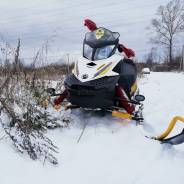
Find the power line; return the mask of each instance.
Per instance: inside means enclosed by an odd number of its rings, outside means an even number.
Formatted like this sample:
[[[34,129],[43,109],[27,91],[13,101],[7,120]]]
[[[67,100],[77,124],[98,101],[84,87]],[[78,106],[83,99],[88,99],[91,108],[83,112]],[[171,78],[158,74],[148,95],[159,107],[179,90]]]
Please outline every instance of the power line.
[[[46,30],[48,31],[43,31],[43,30],[41,31],[37,31],[36,34],[38,35],[33,35],[33,33],[24,33],[22,34],[22,38],[26,39],[25,38],[31,39],[29,38],[36,38],[44,35],[44,34],[46,35],[50,33],[50,31]],[[140,24],[141,22],[143,23],[148,21],[146,20],[138,20],[136,21],[127,23],[126,21],[126,23],[122,23],[122,27],[123,25],[124,27],[127,26],[133,25],[137,24]],[[71,34],[76,32],[76,30],[68,28],[66,28],[62,30],[63,32],[61,33],[66,32],[68,33],[66,34]],[[11,41],[12,40],[17,39],[17,37],[21,37],[19,36],[10,36]],[[114,27],[117,26],[121,26],[121,24],[120,24],[116,22],[114,25],[109,25]],[[129,33],[129,31],[124,31],[124,33]]]
[[[56,9],[57,12],[50,11],[45,10],[38,14],[43,16],[44,14],[52,16],[51,19],[52,17],[56,17],[59,15],[64,15],[64,13],[60,11],[64,10],[65,13],[68,6],[69,9],[70,7],[70,11],[75,10],[78,8],[76,7],[80,7],[81,11],[79,14],[84,14],[86,11],[88,14],[89,10],[84,6],[88,5],[89,7],[89,1],[85,1],[85,3],[79,4],[75,3],[75,1],[73,1],[73,2],[61,8]],[[111,24],[110,26],[130,26],[137,23],[137,24],[141,22],[145,22],[149,21],[144,19],[142,20],[138,20],[138,19],[133,22],[127,21],[124,23],[122,22],[122,18],[118,18],[120,19],[114,19],[119,22],[117,24],[117,22],[113,24],[113,20],[110,20],[104,21],[104,24],[112,23]],[[121,6],[126,8],[117,9],[119,10],[114,9],[109,13],[113,14],[111,15],[117,17],[116,15],[120,13],[125,13],[125,12],[129,13],[130,11],[126,6],[122,6],[127,2],[128,4],[129,1],[124,2],[121,2],[116,5],[115,2],[113,6]],[[22,38],[25,39],[32,39],[37,38],[43,36],[43,38],[51,31],[43,31],[43,30],[38,32],[37,31],[38,35],[34,35],[33,33],[27,33],[25,36],[24,32]],[[106,2],[108,1],[101,1],[98,3],[98,7],[93,7],[90,9],[90,13],[91,12],[95,12],[90,14],[92,16],[97,16],[96,13],[96,12],[92,10],[100,10],[102,5],[107,5],[103,7],[105,8],[106,7],[112,7],[108,5],[113,3],[112,2],[108,3]],[[47,24],[45,23],[40,24],[42,29],[49,27],[49,26],[46,25],[55,23],[59,22],[57,21],[48,21],[48,23]],[[62,17],[61,21],[63,21],[64,20],[65,24],[71,22],[73,22],[73,18],[72,20],[71,17],[64,17],[64,19]],[[69,27],[62,31],[65,33],[67,32],[67,33],[71,34],[76,32],[76,30],[72,30]],[[140,8],[145,9],[149,7],[153,5],[148,5],[142,6],[141,4],[142,7]],[[19,36],[11,36],[11,40],[17,40],[17,37]],[[103,10],[98,16],[101,17],[99,16],[108,12],[106,9],[105,12]],[[68,38],[68,40],[73,40],[73,38]],[[21,28],[19,29],[24,30],[26,30],[27,29]],[[15,20],[10,18],[9,20]],[[20,30],[15,30],[14,28],[14,31],[18,31]],[[145,52],[143,51],[137,51],[140,52]],[[129,31],[125,32],[123,33],[129,33],[127,32]],[[70,5],[73,3],[73,6]],[[82,6],[84,9],[81,8]],[[5,22],[8,23],[8,21]],[[134,11],[136,10],[135,8]],[[35,18],[37,17],[36,15]],[[46,20],[45,18],[44,21]]]
[[[82,11],[82,13],[86,12],[89,13],[89,11],[93,12],[97,12],[92,10],[95,10],[100,9],[100,13],[102,14],[106,11],[105,7],[110,7],[107,3],[108,2],[104,1],[105,3],[102,3],[104,10],[105,11],[101,11],[101,6],[99,6],[100,2],[104,2],[103,1],[99,1],[98,4],[98,6],[94,7],[89,5],[89,4],[87,1],[86,3],[84,2],[81,4],[79,4],[77,3],[72,6],[71,5],[73,2],[69,5],[67,6],[62,6],[59,8],[57,7],[53,9],[41,11],[37,12],[36,16],[40,15],[44,15],[44,11],[46,15],[52,14],[49,16],[55,15],[53,16],[63,15],[61,14],[65,15],[66,12],[62,13],[67,9],[77,9],[77,7],[80,7],[80,14]],[[127,1],[125,2],[118,2],[118,4],[114,3],[113,6],[111,1],[110,6],[111,5],[111,12],[110,12],[113,17],[114,14],[116,18],[117,16],[117,14],[120,13],[131,12],[130,9],[125,6],[123,6],[127,3],[127,5],[129,1]],[[34,10],[31,6],[31,8],[27,8],[26,11],[26,13],[29,9],[30,11],[29,15],[32,15],[34,18],[34,14],[35,15],[33,11]],[[146,9],[146,8],[153,7],[152,3],[144,6],[141,5],[141,9]],[[114,9],[114,11],[112,7],[115,6],[122,7],[126,7],[124,8],[118,9]],[[17,16],[13,15],[15,16],[9,18],[9,20],[16,20],[18,16]],[[21,15],[20,17],[24,19],[27,19],[27,15],[26,17]],[[91,9],[86,9],[86,5],[90,6],[90,8]],[[134,11],[137,9],[140,9],[140,8],[136,7],[136,9],[134,7],[133,9]],[[18,9],[17,12],[22,12],[21,9]],[[93,13],[92,16],[96,15],[96,13]],[[81,8],[82,7],[84,7],[84,9]],[[23,11],[26,9],[22,9]],[[10,11],[11,13],[13,12],[11,11]],[[8,12],[5,13],[8,14]],[[94,5],[94,2],[93,3]]]
[[[126,21],[126,23],[122,23],[122,26],[129,26],[138,23],[142,22],[146,22],[148,20],[142,19],[144,20],[140,20],[136,19],[138,20],[133,22]],[[42,26],[41,29],[43,29],[49,27],[44,25],[53,24],[59,22],[57,21],[48,21],[47,24],[45,23],[39,24],[40,27],[40,25]],[[40,35],[36,36],[31,33],[26,34],[26,37],[24,33],[23,34],[23,38],[35,38],[40,37]],[[115,10],[115,11],[118,15],[118,12],[116,11],[125,12],[129,12],[130,10],[126,8],[122,8],[124,9]],[[50,14],[56,16],[58,15],[58,13],[54,11],[50,12],[46,11],[46,15],[48,15],[48,13],[52,13]],[[64,22],[67,22],[67,24],[70,20],[71,22],[74,21],[69,19],[71,18],[66,18],[68,17],[64,18]],[[46,34],[50,31],[43,31],[43,30],[38,33],[42,35],[45,33]],[[87,0],[87,2],[79,5],[77,6],[80,7],[85,5],[89,5]],[[73,6],[72,7],[70,2],[70,8],[71,10],[74,6],[74,9],[76,9],[76,3],[72,3],[75,5]],[[71,33],[76,32],[67,28],[67,33]],[[109,20],[103,23],[112,23],[113,21],[114,20],[110,21]],[[62,9],[63,8],[59,9],[61,8],[57,9],[59,10],[59,15],[64,13],[60,12]],[[104,0],[102,4],[106,4],[104,5],[109,6]],[[126,2],[121,2],[117,5],[120,6],[122,3],[122,5]],[[147,6],[143,6],[142,8],[151,6],[153,5],[145,5]],[[116,22],[119,21],[123,22],[122,21],[122,17],[120,20],[116,19]],[[14,29],[13,28],[14,32],[19,31],[19,29]],[[11,36],[11,40],[13,39],[17,39],[17,35],[16,38]],[[119,24],[120,23],[115,23],[115,26],[118,26]],[[23,30],[27,30],[21,27],[20,29]],[[87,11],[85,8],[82,12]],[[111,11],[112,16],[113,15],[113,11]],[[140,18],[144,17],[142,16],[138,17]],[[40,15],[43,15],[41,12]],[[90,14],[93,15],[97,15],[95,14]],[[149,15],[145,15],[143,16],[147,16]],[[109,3],[112,4],[112,2]],[[60,20],[63,21],[63,19]],[[7,23],[9,22],[7,21],[6,21]],[[128,2],[130,1],[125,1]],[[127,6],[122,6],[125,7]],[[94,9],[96,9],[95,7]],[[66,10],[66,7],[65,8]],[[151,14],[150,15],[151,17]],[[29,36],[30,35],[32,36]]]

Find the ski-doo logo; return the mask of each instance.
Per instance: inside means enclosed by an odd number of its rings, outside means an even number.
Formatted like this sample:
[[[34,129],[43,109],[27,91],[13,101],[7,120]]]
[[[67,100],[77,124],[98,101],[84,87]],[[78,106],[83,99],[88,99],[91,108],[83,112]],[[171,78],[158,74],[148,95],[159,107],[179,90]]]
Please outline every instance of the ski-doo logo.
[[[87,79],[88,78],[88,74],[84,74],[83,76],[82,74],[82,79]]]
[[[104,32],[105,33],[103,29],[97,29],[95,35],[96,33],[96,39],[100,39],[104,36]]]

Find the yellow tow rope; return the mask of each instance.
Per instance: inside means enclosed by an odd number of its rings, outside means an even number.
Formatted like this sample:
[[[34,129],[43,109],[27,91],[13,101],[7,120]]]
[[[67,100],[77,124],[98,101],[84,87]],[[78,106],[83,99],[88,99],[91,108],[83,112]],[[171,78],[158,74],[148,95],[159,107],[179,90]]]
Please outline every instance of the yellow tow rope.
[[[184,123],[184,117],[179,116],[175,116],[171,121],[169,124],[168,128],[160,135],[156,137],[153,138],[160,141],[162,140],[168,136],[171,132],[175,126],[178,120],[179,121],[180,121]]]

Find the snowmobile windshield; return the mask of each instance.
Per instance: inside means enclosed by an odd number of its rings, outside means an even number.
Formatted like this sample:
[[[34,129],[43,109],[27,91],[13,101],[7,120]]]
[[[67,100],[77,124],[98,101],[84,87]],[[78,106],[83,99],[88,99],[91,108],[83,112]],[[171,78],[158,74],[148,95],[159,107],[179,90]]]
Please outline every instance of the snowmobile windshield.
[[[90,47],[90,46],[86,44],[84,45],[84,49],[83,54],[85,58],[86,56],[86,58],[91,60],[92,58],[93,50],[94,49]]]
[[[100,60],[105,59],[111,56],[116,47],[115,45],[111,45],[99,48],[93,48],[86,44],[84,46],[84,52],[83,50],[84,57],[85,57],[90,60]]]
[[[109,46],[106,46],[101,48],[97,48],[94,55],[94,60],[99,60],[108,58],[111,54],[115,46],[113,45]]]
[[[115,32],[111,32],[110,30],[103,28],[99,28],[91,32],[86,33],[86,35],[84,41],[83,52],[83,56],[91,60],[98,60],[105,59],[109,57],[115,53],[117,46],[119,42],[119,33]]]

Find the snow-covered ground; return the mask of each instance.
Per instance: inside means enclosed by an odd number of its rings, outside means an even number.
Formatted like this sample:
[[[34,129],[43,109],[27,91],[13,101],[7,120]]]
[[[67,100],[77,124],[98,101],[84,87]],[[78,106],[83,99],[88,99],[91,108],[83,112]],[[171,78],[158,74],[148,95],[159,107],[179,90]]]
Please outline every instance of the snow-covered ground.
[[[55,130],[48,133],[55,143],[60,149],[58,156],[60,163],[58,166],[53,166],[47,163],[43,166],[39,161],[32,161],[26,156],[22,156],[15,151],[6,139],[0,140],[0,183],[3,184],[62,184],[145,184],[168,184],[172,183],[183,184],[184,144],[182,145],[171,147],[159,144],[159,142],[146,139],[134,122],[123,121],[120,119],[112,117],[109,115],[103,117],[90,113],[85,114],[78,110],[74,112],[66,114],[74,120],[70,128],[62,130]],[[145,130],[154,135],[160,134],[166,127],[173,116],[178,115],[184,116],[184,89],[183,85],[184,81],[184,74],[178,73],[151,73],[150,75],[146,75],[139,81],[141,91],[146,97],[144,113],[145,119]],[[83,135],[78,144],[77,141],[86,123],[87,125]],[[182,123],[178,128],[180,132]]]

